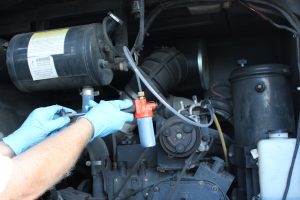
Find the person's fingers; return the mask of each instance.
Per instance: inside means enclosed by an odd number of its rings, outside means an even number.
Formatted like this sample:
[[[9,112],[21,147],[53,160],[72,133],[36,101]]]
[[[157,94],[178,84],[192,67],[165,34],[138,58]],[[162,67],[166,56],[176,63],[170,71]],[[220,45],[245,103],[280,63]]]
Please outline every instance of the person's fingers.
[[[122,112],[124,113],[122,113],[125,120],[125,122],[132,122],[134,119],[134,115],[133,114]]]
[[[62,109],[63,107],[59,105],[53,105],[51,106],[45,107],[45,109],[47,112],[55,114],[56,113]]]
[[[70,113],[74,114],[78,113],[72,109],[65,107],[61,106],[62,109],[59,110],[55,113],[51,119],[54,120],[58,118],[62,117],[62,115],[61,110],[62,110],[66,113]]]
[[[110,101],[108,102],[114,105],[114,106],[121,110],[124,109],[126,109],[132,106],[133,104],[134,103],[130,100],[126,99],[124,100],[118,100]]]
[[[36,118],[47,119],[51,119],[55,118],[55,116],[62,108],[62,106],[58,105],[54,105],[46,107],[41,107],[34,110],[30,115],[31,117]]]
[[[92,100],[89,100],[89,106],[91,107],[95,107],[95,106],[99,104]]]
[[[64,111],[70,113],[74,114],[78,113],[74,110],[70,108],[62,106],[62,109],[64,109]]]

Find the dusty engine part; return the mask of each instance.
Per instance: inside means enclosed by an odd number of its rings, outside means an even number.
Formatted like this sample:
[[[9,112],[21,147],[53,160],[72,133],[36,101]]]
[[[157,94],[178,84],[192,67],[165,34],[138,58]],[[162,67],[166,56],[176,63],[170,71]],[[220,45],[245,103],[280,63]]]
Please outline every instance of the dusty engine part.
[[[156,166],[156,155],[158,156],[161,152],[156,150],[155,148],[150,149],[138,173],[133,174],[123,189],[119,196],[120,199],[144,199],[146,197],[154,199],[166,199],[171,192],[175,192],[174,199],[180,199],[188,196],[190,199],[196,199],[200,196],[206,197],[209,199],[228,199],[226,193],[235,178],[224,169],[224,161],[219,158],[214,158],[208,162],[201,162],[195,173],[187,173],[178,184],[176,192],[174,189],[174,182],[172,180],[176,174],[157,171],[154,167]],[[113,195],[118,191],[127,177],[126,175],[128,170],[127,166],[131,167],[143,151],[142,146],[135,144],[137,145],[121,145],[118,149],[120,168],[118,171],[109,171],[105,177],[108,185],[114,186],[112,187],[107,187],[108,198],[112,199]],[[128,154],[132,155],[131,157],[127,156]],[[176,158],[173,162],[177,162]]]
[[[165,123],[168,123],[169,127],[159,136],[161,146],[168,155],[175,157],[184,157],[188,156],[198,148],[200,144],[200,140],[201,136],[199,128],[195,127],[192,126],[187,124],[181,120],[175,117],[167,120]]]
[[[105,44],[103,40],[103,34],[100,24],[85,25],[66,28],[41,32],[20,34],[13,37],[9,44],[7,52],[7,57],[8,71],[11,78],[16,87],[22,91],[29,92],[47,90],[67,89],[74,88],[81,88],[84,86],[93,86],[108,85],[111,81],[113,77],[113,73],[111,69],[107,67],[108,54],[105,50]]]

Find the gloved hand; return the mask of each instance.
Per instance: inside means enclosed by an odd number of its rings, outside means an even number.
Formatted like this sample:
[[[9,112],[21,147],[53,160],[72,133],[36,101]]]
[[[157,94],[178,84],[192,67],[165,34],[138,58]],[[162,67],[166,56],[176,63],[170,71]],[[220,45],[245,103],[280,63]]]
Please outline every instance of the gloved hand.
[[[125,109],[130,107],[133,105],[132,101],[128,100],[101,101],[99,104],[94,101],[90,100],[89,103],[91,109],[87,114],[82,117],[90,121],[93,126],[93,129],[94,133],[92,139],[93,139],[99,136],[100,137],[104,137],[108,135],[121,129],[125,123],[125,122],[129,122],[133,121],[134,117],[133,114],[127,113],[120,111],[121,109]]]
[[[66,116],[60,116],[59,113],[60,110],[63,109],[67,112],[77,113],[74,110],[64,107],[57,105],[52,105],[54,106],[44,107],[38,108],[31,112],[31,113],[22,125],[21,127],[11,134],[4,138],[3,137],[3,142],[7,144],[14,151],[16,155],[18,155],[26,150],[32,146],[42,141],[54,131],[65,126],[70,122],[70,118]]]

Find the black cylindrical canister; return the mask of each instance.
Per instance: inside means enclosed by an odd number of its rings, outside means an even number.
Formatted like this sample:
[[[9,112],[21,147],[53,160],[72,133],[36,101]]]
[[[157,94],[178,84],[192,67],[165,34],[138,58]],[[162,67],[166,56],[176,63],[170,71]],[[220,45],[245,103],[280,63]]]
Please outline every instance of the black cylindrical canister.
[[[267,137],[267,132],[273,130],[284,129],[294,133],[294,115],[292,98],[288,76],[290,72],[287,66],[279,64],[266,64],[264,65],[260,65],[240,68],[232,72],[230,80],[232,84],[233,104],[234,123],[235,133],[235,140],[241,145],[246,145],[255,147],[258,141]]]
[[[259,184],[257,162],[252,155],[252,149],[255,149],[258,141],[268,137],[267,131],[278,130],[285,130],[293,133],[295,128],[294,119],[294,114],[292,97],[290,89],[290,85],[288,77],[290,73],[288,66],[277,64],[266,64],[264,65],[250,66],[237,69],[232,72],[230,80],[232,85],[233,109],[235,136],[234,152],[231,152],[232,162],[237,168],[237,179],[238,185],[237,194],[237,198],[250,200],[259,194]]]
[[[9,43],[7,54],[7,62],[9,74],[16,87],[23,91],[28,92],[47,90],[77,88],[84,86],[93,86],[106,85],[110,83],[113,77],[112,71],[102,66],[103,60],[105,60],[105,55],[102,50],[103,46],[101,24],[91,24],[41,32],[20,34],[13,37]]]

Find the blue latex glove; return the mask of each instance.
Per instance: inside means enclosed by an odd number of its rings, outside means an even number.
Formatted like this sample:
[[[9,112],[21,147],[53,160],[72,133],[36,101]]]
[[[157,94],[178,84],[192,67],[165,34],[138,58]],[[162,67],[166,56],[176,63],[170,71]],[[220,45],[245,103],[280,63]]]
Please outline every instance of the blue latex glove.
[[[57,105],[52,105],[54,106],[44,107],[38,108],[31,112],[31,113],[19,129],[18,129],[7,137],[3,138],[3,142],[7,144],[14,151],[16,155],[18,155],[26,150],[32,146],[42,141],[54,131],[63,127],[70,122],[70,118],[66,116],[60,116],[59,113],[60,110],[63,109],[67,112],[77,113],[74,110]]]
[[[133,121],[134,117],[133,114],[127,113],[120,111],[121,109],[125,109],[131,107],[132,105],[132,101],[128,100],[103,101],[102,100],[99,104],[94,101],[90,100],[89,103],[91,109],[87,114],[82,117],[90,121],[93,126],[93,129],[94,133],[92,139],[96,138],[97,137],[104,137],[121,129],[125,123],[125,122],[129,122]]]

